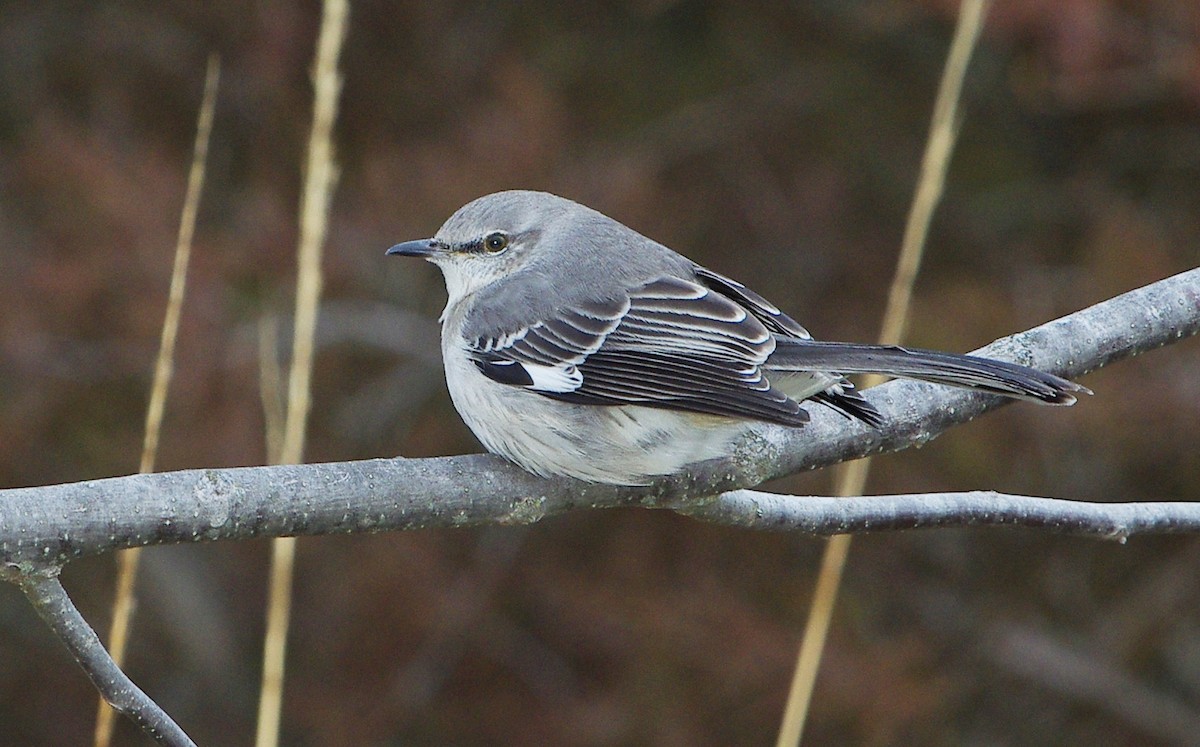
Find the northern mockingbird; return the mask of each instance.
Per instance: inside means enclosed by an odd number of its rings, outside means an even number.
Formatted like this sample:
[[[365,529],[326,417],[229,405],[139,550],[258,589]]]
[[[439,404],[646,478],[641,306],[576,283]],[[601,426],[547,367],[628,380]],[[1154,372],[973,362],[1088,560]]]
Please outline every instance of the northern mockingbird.
[[[919,379],[1051,404],[1070,405],[1084,386],[1027,367],[977,357],[888,346],[815,341],[803,327],[741,283],[703,267],[597,211],[550,193],[507,191],[480,197],[456,211],[432,238],[396,244],[386,254],[421,257],[440,267],[449,296],[442,316],[442,351],[448,389],[457,411],[486,448],[541,476],[564,475],[592,482],[637,485],[677,472],[690,464],[728,454],[753,420],[799,428],[810,418],[800,403],[810,399],[875,427],[884,419],[842,374],[868,372]]]

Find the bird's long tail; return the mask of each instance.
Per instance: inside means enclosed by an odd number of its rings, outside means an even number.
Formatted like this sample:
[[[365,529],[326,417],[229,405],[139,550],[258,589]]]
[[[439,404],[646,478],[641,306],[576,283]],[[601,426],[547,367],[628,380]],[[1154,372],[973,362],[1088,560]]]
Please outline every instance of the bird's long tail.
[[[781,337],[767,364],[767,368],[783,371],[821,371],[845,374],[858,373],[873,373],[894,377],[911,378],[942,384],[976,389],[1000,395],[1054,405],[1070,405],[1076,401],[1076,394],[1091,393],[1087,388],[1065,379],[1028,367],[981,357],[892,346],[818,341]]]

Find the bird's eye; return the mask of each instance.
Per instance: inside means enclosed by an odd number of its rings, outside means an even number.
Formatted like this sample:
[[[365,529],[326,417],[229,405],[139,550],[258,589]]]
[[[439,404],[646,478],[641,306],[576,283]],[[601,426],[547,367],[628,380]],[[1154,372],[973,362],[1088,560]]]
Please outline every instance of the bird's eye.
[[[485,237],[483,242],[484,250],[489,254],[495,255],[501,253],[507,249],[509,245],[509,239],[505,234],[498,232],[494,232]]]

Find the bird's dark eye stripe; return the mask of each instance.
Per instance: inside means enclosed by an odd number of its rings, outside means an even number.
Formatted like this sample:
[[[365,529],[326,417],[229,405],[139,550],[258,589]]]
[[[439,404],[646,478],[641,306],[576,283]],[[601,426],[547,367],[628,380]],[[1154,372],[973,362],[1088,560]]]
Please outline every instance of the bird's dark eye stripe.
[[[501,232],[493,232],[481,238],[458,244],[458,250],[465,253],[486,254],[498,254],[507,249],[510,243],[509,237]]]

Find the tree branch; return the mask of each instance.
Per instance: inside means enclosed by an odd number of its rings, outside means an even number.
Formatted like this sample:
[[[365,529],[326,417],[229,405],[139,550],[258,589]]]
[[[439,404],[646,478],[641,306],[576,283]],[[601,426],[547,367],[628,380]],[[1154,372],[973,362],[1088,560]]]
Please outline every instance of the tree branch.
[[[1019,363],[1073,379],[1104,366],[1200,334],[1200,268],[1194,268],[1026,331],[1006,337],[974,351],[977,355]],[[870,429],[833,417],[816,418],[803,429],[780,429],[783,437],[774,443],[778,456],[765,471],[764,480],[877,453],[886,453],[926,443],[952,426],[966,422],[1013,400],[913,381],[895,381],[868,391],[889,422],[881,429]]]
[[[82,617],[62,586],[55,571],[16,574],[0,570],[0,577],[18,583],[41,617],[67,647],[104,698],[114,709],[128,717],[159,743],[173,747],[195,747],[194,743],[174,721],[125,675],[110,656],[94,631]]]
[[[490,455],[181,471],[0,491],[0,562],[13,571],[28,573],[57,566],[73,558],[127,547],[177,542],[529,522],[574,509],[636,505],[685,509],[713,521],[763,528],[753,511],[735,510],[746,494],[704,499],[729,490],[752,486],[774,477],[926,442],[950,427],[1004,404],[1003,398],[915,382],[894,382],[872,389],[866,394],[888,419],[884,427],[873,430],[816,407],[810,423],[800,430],[764,425],[755,429],[732,457],[703,464],[684,475],[644,488],[624,488],[535,477]],[[1193,269],[987,346],[977,352],[1072,377],[1200,332],[1200,269]],[[1076,524],[1055,519],[1062,506],[1012,505],[1008,523],[1079,532],[1091,521],[1099,521],[1092,533],[1195,530],[1179,504],[1151,504],[1172,515],[1162,520],[1078,512]],[[879,504],[867,499],[846,504],[845,510],[863,510],[862,519],[841,518],[847,527],[877,528]],[[944,525],[949,519],[922,514],[918,525],[896,520],[895,527]],[[975,520],[988,513],[983,504],[972,504]],[[796,500],[787,515],[794,516],[807,501]],[[797,531],[804,526],[800,519],[787,519]]]
[[[684,502],[670,508],[703,521],[757,530],[791,531],[817,535],[828,535],[918,529],[978,526],[1022,526],[1067,534],[1093,536],[1123,542],[1136,533],[1200,533],[1200,502],[1099,503],[1003,494],[992,491],[981,491],[853,497],[791,496],[747,490],[725,492],[711,502],[698,505]]]

